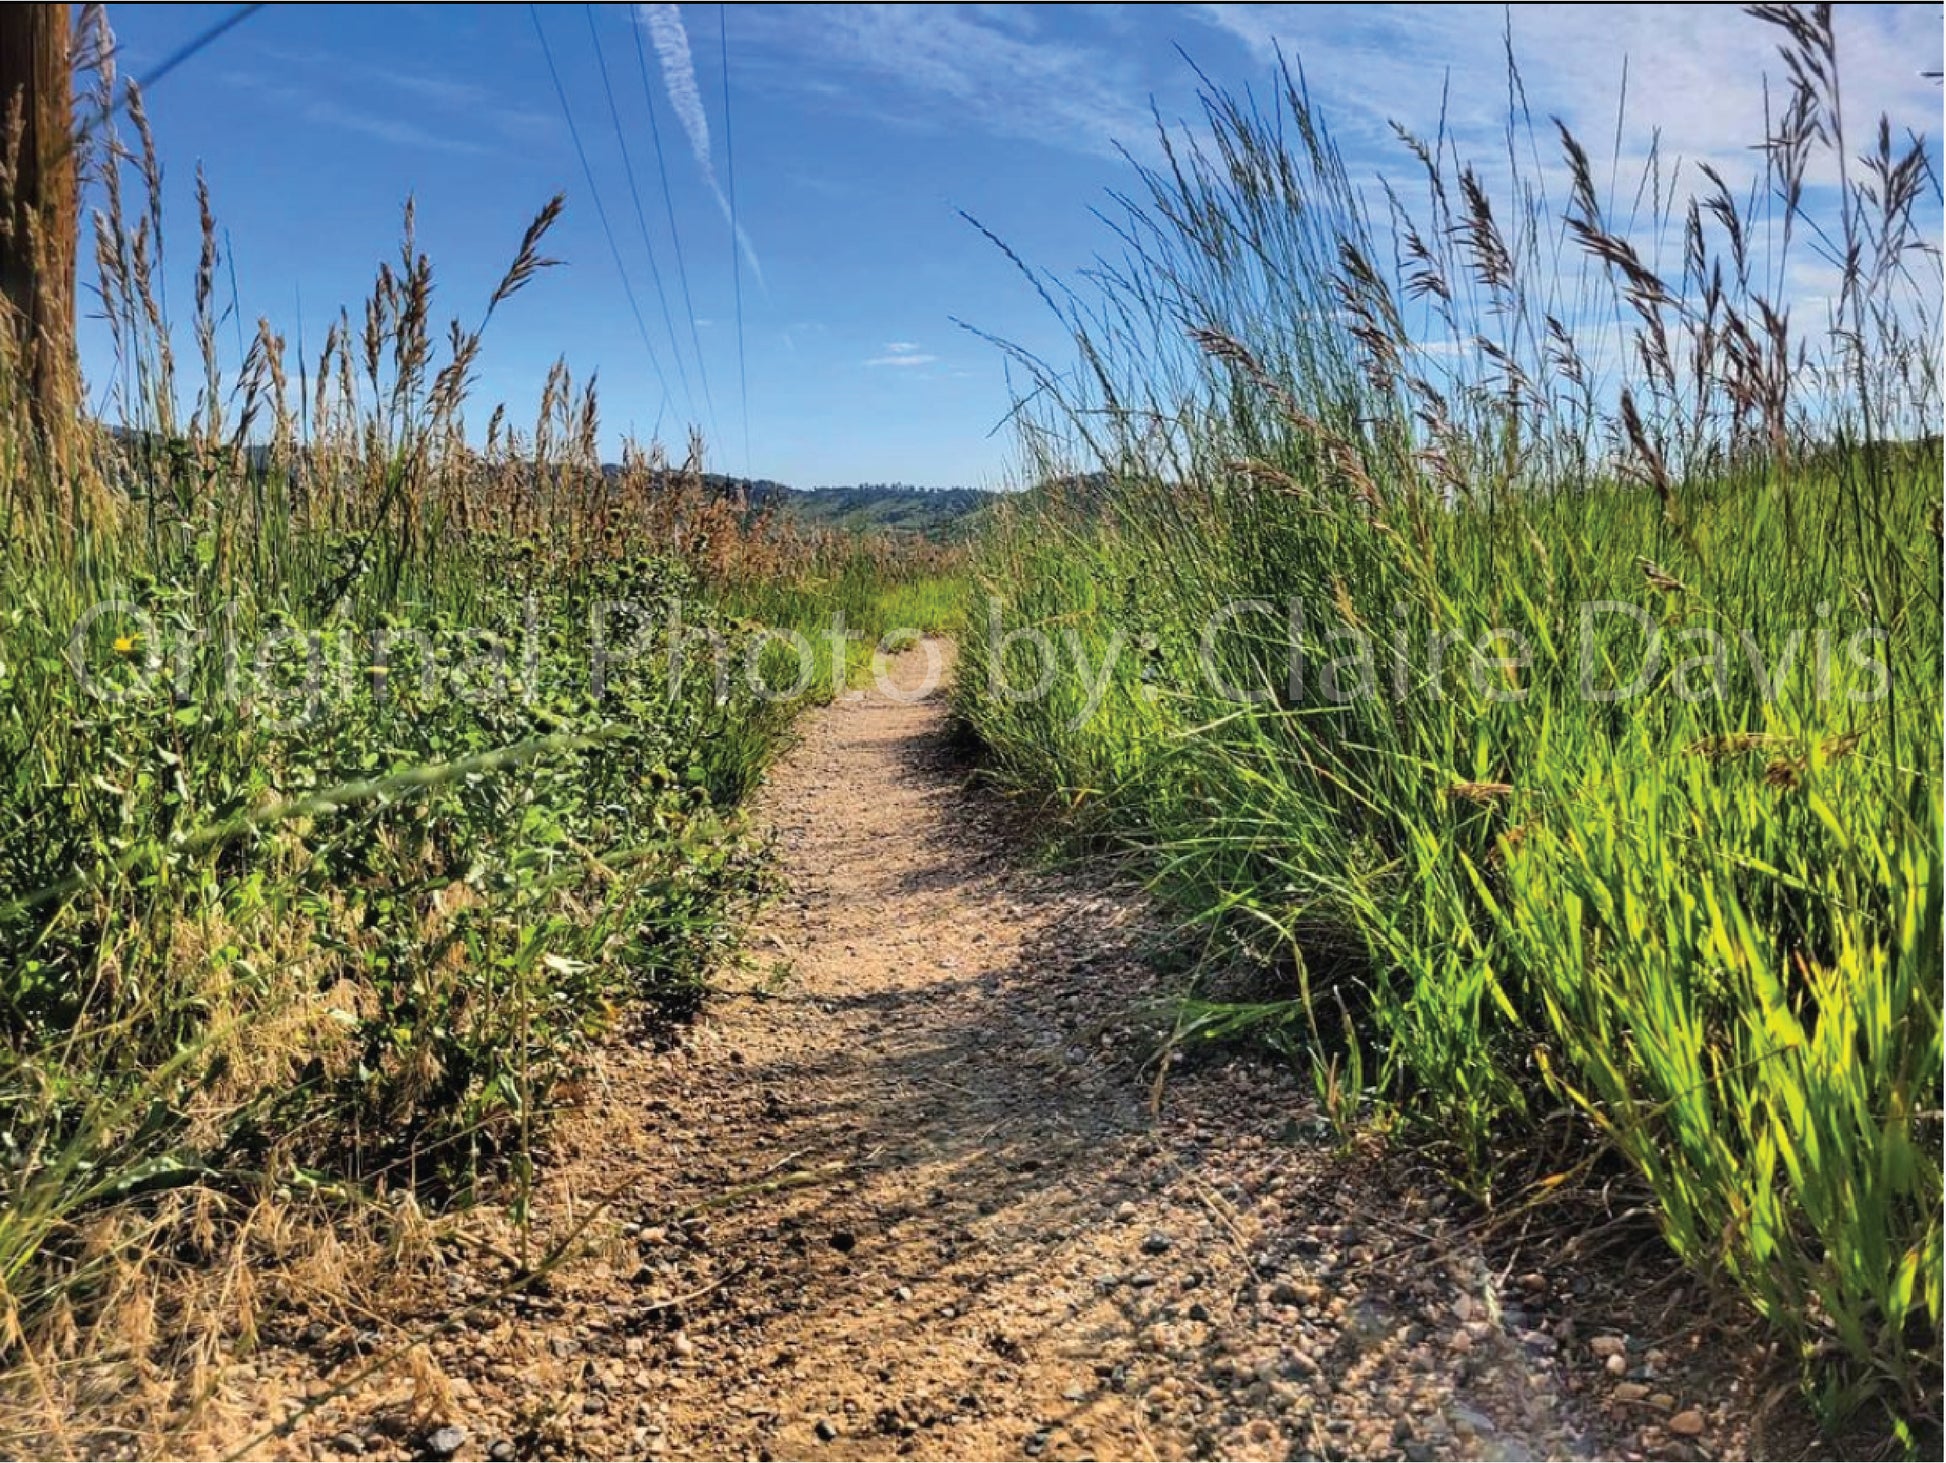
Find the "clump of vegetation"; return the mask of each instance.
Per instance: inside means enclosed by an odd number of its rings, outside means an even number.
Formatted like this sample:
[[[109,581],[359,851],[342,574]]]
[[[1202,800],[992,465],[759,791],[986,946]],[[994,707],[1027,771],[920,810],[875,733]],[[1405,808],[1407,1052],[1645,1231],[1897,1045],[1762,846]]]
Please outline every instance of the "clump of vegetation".
[[[1829,8],[1759,7],[1780,30],[1791,87],[1747,194],[1705,165],[1698,197],[1682,199],[1662,158],[1608,187],[1577,137],[1514,115],[1508,172],[1467,166],[1447,138],[1400,134],[1423,191],[1355,189],[1302,85],[1286,73],[1272,111],[1210,94],[1202,134],[1168,134],[1087,297],[1048,283],[1081,349],[1072,374],[1019,355],[1037,393],[1028,444],[1051,487],[996,515],[982,546],[956,705],[1002,781],[1061,809],[1076,834],[1136,849],[1164,898],[1221,950],[1282,973],[1288,1001],[1194,1012],[1212,1032],[1251,1023],[1310,1061],[1321,1098],[1348,1118],[1373,1096],[1436,1146],[1482,1198],[1587,1190],[1624,1160],[1678,1255],[1774,1322],[1833,1417],[1872,1399],[1904,1430],[1939,1414],[1941,1284],[1941,511],[1938,254],[1918,215],[1940,199],[1924,146],[1880,124],[1862,152],[1842,110]],[[1806,331],[1791,272],[1803,251],[1833,270],[1829,319]]]
[[[802,704],[833,693],[884,628],[883,596],[951,573],[942,550],[793,529],[703,486],[700,443],[677,465],[651,446],[603,469],[597,394],[557,364],[529,428],[495,408],[481,437],[465,418],[473,369],[495,312],[543,273],[557,198],[536,216],[485,308],[440,332],[433,266],[414,246],[412,216],[359,314],[341,313],[309,361],[262,320],[234,380],[221,370],[218,232],[207,186],[193,305],[197,371],[185,380],[159,289],[159,176],[138,93],[117,84],[108,43],[93,46],[101,117],[126,104],[140,147],[100,137],[89,155],[100,307],[116,344],[115,423],[30,421],[10,328],[0,336],[0,1103],[0,1385],[11,1449],[107,1446],[88,1429],[104,1412],[153,1430],[192,1423],[208,1377],[280,1301],[347,1316],[432,1212],[487,1192],[525,1203],[536,1135],[595,1038],[624,1020],[665,1020],[690,1008],[762,880],[739,810]],[[778,631],[813,632],[808,665]]]

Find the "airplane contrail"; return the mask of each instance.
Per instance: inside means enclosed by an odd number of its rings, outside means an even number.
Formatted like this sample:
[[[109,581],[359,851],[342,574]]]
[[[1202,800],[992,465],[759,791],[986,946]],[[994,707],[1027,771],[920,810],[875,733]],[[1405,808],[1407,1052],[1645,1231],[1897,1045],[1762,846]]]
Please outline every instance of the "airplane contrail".
[[[668,99],[689,141],[694,157],[727,222],[732,220],[732,208],[717,179],[712,162],[709,127],[698,85],[690,47],[678,4],[640,4],[636,8],[648,31],[660,64]],[[760,287],[763,283],[763,271],[748,237],[742,226],[736,226],[737,243]]]

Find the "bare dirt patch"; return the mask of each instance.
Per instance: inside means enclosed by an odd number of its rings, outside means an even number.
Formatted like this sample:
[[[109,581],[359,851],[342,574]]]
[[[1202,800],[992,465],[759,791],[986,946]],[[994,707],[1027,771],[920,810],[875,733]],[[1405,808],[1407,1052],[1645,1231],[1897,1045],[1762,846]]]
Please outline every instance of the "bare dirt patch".
[[[618,1042],[551,1143],[527,1259],[564,1245],[574,1258],[525,1282],[514,1227],[485,1213],[402,1267],[400,1308],[358,1332],[322,1324],[230,1376],[225,1393],[252,1451],[304,1456],[910,1458],[1702,1456],[1751,1446],[1735,1391],[1700,1407],[1669,1374],[1681,1358],[1611,1339],[1577,1302],[1574,1279],[1477,1243],[1469,1213],[1399,1155],[1338,1144],[1285,1067],[1246,1059],[1183,1068],[1161,1090],[1130,1016],[1169,993],[1161,933],[1136,890],[1027,860],[1002,805],[968,786],[937,697],[913,702],[857,692],[815,715],[761,797],[785,890],[754,930],[749,956],[675,1048]],[[418,1334],[430,1339],[396,1364],[372,1366]],[[923,659],[912,654],[896,668],[910,685]]]

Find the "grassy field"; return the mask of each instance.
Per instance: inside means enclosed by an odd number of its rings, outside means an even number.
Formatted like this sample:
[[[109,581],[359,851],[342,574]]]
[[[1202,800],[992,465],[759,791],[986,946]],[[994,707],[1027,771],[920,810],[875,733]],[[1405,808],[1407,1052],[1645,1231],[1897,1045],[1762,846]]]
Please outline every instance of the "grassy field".
[[[1680,1257],[1773,1322],[1829,1419],[1881,1416],[1907,1442],[1939,1417],[1941,1266],[1941,468],[1938,438],[1939,261],[1914,216],[1940,198],[1923,153],[1880,133],[1840,189],[1804,187],[1851,152],[1828,28],[1796,12],[1778,35],[1800,81],[1747,196],[1712,178],[1695,202],[1596,172],[1577,139],[1513,120],[1522,167],[1475,172],[1441,143],[1403,138],[1412,187],[1356,190],[1294,77],[1266,110],[1210,95],[1203,134],[1166,134],[1167,165],[1145,170],[1116,232],[1124,250],[1076,294],[1039,278],[1080,345],[1071,373],[1021,357],[1044,406],[1028,439],[1037,477],[1068,480],[1000,511],[979,549],[957,703],[1002,783],[1057,810],[1078,845],[1130,850],[1218,968],[1253,967],[1263,1000],[1191,1003],[1183,1038],[1256,1035],[1309,1066],[1321,1101],[1347,1121],[1397,1121],[1497,1207],[1588,1195],[1624,1171]],[[1784,309],[1791,248],[1840,259],[1843,280],[1816,329]]]
[[[881,631],[929,612],[950,557],[926,544],[804,531],[705,488],[698,447],[686,463],[631,449],[619,472],[602,468],[597,396],[558,366],[528,428],[494,410],[482,436],[467,429],[468,383],[496,308],[541,276],[558,200],[536,216],[498,290],[440,342],[432,267],[406,234],[360,311],[340,315],[317,359],[301,361],[265,321],[234,380],[217,363],[217,234],[207,197],[192,328],[202,359],[181,374],[157,294],[153,149],[96,146],[105,201],[95,261],[117,346],[116,427],[83,420],[37,432],[7,362],[0,378],[0,1043],[0,1446],[32,1451],[104,1419],[162,1429],[195,1416],[198,1381],[282,1304],[382,1296],[387,1267],[434,1213],[488,1194],[522,1208],[547,1117],[594,1041],[624,1021],[654,1027],[691,1009],[765,880],[741,807],[802,706],[825,698],[868,661]],[[107,1374],[158,1379],[155,1395],[93,1393]]]
[[[154,150],[136,103],[131,143],[88,158],[103,202],[94,264],[117,357],[112,416],[38,430],[0,358],[0,1446],[31,1453],[88,1418],[140,1419],[118,1446],[158,1452],[266,1314],[322,1296],[368,1302],[437,1214],[488,1196],[524,1213],[545,1128],[600,1038],[689,1013],[767,878],[743,806],[801,712],[862,674],[893,631],[960,639],[955,705],[996,782],[1046,809],[1072,848],[1129,857],[1205,954],[1210,987],[1180,1011],[1181,1040],[1261,1040],[1302,1066],[1332,1117],[1425,1146],[1485,1205],[1586,1218],[1598,1192],[1651,1205],[1675,1254],[1775,1327],[1821,1411],[1917,1449],[1941,1409],[1941,709],[1940,257],[1919,216],[1941,199],[1924,147],[1846,128],[1828,19],[1773,13],[1795,79],[1747,190],[1705,172],[1692,202],[1652,150],[1638,177],[1516,114],[1508,158],[1476,171],[1443,135],[1401,138],[1412,184],[1355,188],[1297,79],[1263,108],[1221,95],[1138,176],[1108,259],[1078,292],[1035,276],[1075,338],[1074,364],[1017,355],[1029,493],[824,507],[975,544],[826,532],[647,446],[604,466],[599,400],[558,365],[531,418],[468,415],[470,380],[500,305],[544,280],[556,199],[532,221],[498,290],[440,331],[433,271],[411,234],[306,361],[265,321],[235,374],[219,367],[219,231],[207,196],[185,363],[158,297]],[[1802,298],[1798,261],[1830,269],[1831,294]],[[152,1381],[135,1400],[103,1394],[108,1375]]]

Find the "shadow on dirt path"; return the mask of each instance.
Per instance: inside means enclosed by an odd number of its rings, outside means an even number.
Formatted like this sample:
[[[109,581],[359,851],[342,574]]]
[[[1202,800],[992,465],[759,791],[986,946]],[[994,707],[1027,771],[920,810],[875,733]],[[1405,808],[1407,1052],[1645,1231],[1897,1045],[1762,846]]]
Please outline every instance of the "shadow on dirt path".
[[[965,783],[939,696],[917,700],[855,692],[813,716],[759,799],[785,890],[754,929],[749,955],[674,1052],[619,1047],[550,1152],[543,1213],[586,1216],[594,1195],[614,1198],[587,1231],[598,1253],[557,1273],[541,1294],[479,1306],[496,1273],[448,1277],[453,1302],[478,1306],[461,1332],[435,1340],[427,1357],[466,1432],[459,1456],[1060,1458],[1213,1456],[1267,1458],[1571,1456],[1621,1447],[1576,1407],[1556,1353],[1581,1350],[1547,1280],[1492,1275],[1439,1190],[1378,1153],[1338,1151],[1287,1071],[1245,1058],[1176,1072],[1153,1112],[1154,1077],[1130,1014],[1163,997],[1155,928],[1137,892],[1032,865],[1008,830],[1010,810]],[[291,1442],[301,1457],[424,1446],[370,1425],[377,1404],[356,1394],[319,1413]],[[897,664],[909,685],[920,657]]]

